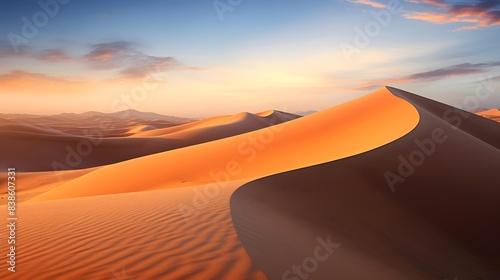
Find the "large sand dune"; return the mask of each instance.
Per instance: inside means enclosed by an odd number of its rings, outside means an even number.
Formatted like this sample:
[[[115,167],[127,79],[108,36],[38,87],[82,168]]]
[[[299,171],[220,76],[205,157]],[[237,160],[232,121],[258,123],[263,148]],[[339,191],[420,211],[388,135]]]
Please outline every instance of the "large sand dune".
[[[386,89],[382,89],[372,94],[325,111],[267,128],[216,141],[143,157],[111,165],[106,166],[69,182],[30,200],[37,201],[138,191],[207,184],[212,185],[224,186],[226,181],[259,177],[308,166],[364,152],[388,143],[411,131],[418,123],[419,117],[416,109],[409,103],[393,95]],[[127,176],[115,176],[115,174],[127,174]]]
[[[500,161],[500,125],[463,111],[448,113],[451,107],[395,89],[389,88],[393,93],[411,102],[419,110],[420,122],[412,132],[389,144],[362,154],[316,166],[284,173],[254,181],[238,189],[232,197],[231,206],[233,220],[240,239],[252,258],[270,279],[299,279],[299,275],[313,279],[500,279],[500,223],[500,195],[498,165]],[[332,242],[329,253],[323,249],[317,256],[314,249],[328,241]],[[391,172],[405,181],[387,181],[386,172]]]
[[[477,116],[467,118],[453,129],[456,119],[439,116],[447,106],[390,88],[383,88],[371,94],[339,106],[304,117],[277,111],[217,117],[169,127],[150,120],[140,122],[133,120],[123,121],[118,131],[112,131],[103,139],[102,150],[92,155],[94,168],[66,171],[28,172],[33,157],[25,157],[18,162],[19,209],[18,222],[18,265],[16,275],[7,271],[6,263],[0,263],[0,279],[282,279],[281,273],[315,252],[318,236],[327,241],[330,234],[335,250],[309,279],[452,279],[456,275],[493,280],[498,266],[497,246],[498,226],[491,222],[498,218],[498,210],[492,206],[498,202],[498,192],[491,184],[493,168],[500,144],[497,124]],[[414,137],[428,137],[431,130],[442,127],[449,138],[405,182],[396,184],[392,193],[381,170],[398,170],[398,154],[406,155],[414,149]],[[62,136],[43,131],[3,131],[24,140],[9,142],[40,145],[48,152],[42,156],[53,160],[54,145],[83,139],[67,128]],[[174,141],[192,141],[190,145],[156,153],[153,148]],[[461,166],[479,173],[471,188],[471,180]],[[129,158],[106,158],[108,154],[112,156],[123,154]],[[19,149],[11,156],[27,154]],[[5,184],[6,176],[2,173],[0,184]],[[100,116],[86,115],[95,122]],[[229,207],[230,197],[236,191],[232,198],[232,214]],[[7,120],[3,125],[13,125]]]

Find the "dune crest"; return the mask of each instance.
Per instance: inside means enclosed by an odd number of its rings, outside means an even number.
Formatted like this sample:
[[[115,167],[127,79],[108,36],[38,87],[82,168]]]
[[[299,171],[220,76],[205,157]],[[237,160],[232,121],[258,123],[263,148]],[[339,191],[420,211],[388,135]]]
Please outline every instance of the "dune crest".
[[[278,174],[253,181],[236,190],[231,199],[231,212],[238,236],[250,256],[269,279],[298,279],[306,277],[310,279],[471,279],[495,280],[500,278],[500,245],[496,240],[500,233],[500,208],[499,172],[495,169],[500,159],[500,125],[472,114],[398,89],[387,88],[394,94],[412,103],[420,114],[420,121],[415,129],[392,143],[364,153],[319,165]],[[314,255],[319,239],[330,247],[329,254]],[[397,181],[388,180],[388,172],[400,177]]]
[[[208,184],[223,186],[228,181],[232,180],[256,178],[350,156],[371,150],[391,142],[410,132],[419,122],[419,113],[409,102],[395,96],[385,88],[358,99],[324,111],[267,128],[211,142],[139,158],[103,167],[34,198],[29,201],[38,201],[129,192]],[[128,176],[115,177],[111,174],[128,174]],[[276,159],[287,158],[276,165]]]

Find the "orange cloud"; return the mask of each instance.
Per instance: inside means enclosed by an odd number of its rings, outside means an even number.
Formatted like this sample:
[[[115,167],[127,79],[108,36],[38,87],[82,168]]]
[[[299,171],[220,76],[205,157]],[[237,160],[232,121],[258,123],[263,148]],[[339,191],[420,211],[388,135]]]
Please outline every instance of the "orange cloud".
[[[471,30],[500,24],[500,3],[495,0],[483,0],[474,3],[460,4],[452,4],[437,0],[426,0],[419,2],[413,0],[410,2],[419,4],[421,3],[428,4],[439,8],[443,11],[435,12],[409,12],[404,15],[405,18],[425,21],[437,24],[458,23],[471,23],[474,25],[467,25],[456,29],[456,31],[465,30]]]
[[[369,0],[352,0],[348,2],[350,2],[355,4],[359,4],[371,6],[375,8],[381,8],[379,9],[387,8],[388,6],[382,3],[377,2]]]
[[[67,55],[64,50],[58,49],[48,49],[50,50],[45,50],[34,56],[37,58],[44,61],[49,62],[68,62],[73,61],[75,60],[67,56]]]

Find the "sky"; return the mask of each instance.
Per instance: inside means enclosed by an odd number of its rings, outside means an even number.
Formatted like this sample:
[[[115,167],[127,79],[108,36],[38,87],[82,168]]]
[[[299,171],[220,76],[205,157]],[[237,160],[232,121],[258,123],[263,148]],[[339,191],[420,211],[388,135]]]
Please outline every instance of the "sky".
[[[384,85],[395,87],[464,109],[500,107],[500,1],[388,0],[170,0],[166,1],[86,0],[5,0],[0,2],[0,113],[56,114],[66,112],[82,113],[88,111],[114,112],[129,109],[196,118],[249,111],[256,112],[274,109],[291,112],[325,109],[369,93]]]

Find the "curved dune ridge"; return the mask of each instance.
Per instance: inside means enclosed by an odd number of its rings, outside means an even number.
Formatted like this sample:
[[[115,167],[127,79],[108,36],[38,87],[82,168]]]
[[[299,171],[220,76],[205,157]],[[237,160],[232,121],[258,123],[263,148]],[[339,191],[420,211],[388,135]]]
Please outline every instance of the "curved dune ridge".
[[[416,128],[396,141],[365,153],[319,165],[283,173],[253,181],[237,189],[231,198],[231,215],[240,240],[252,259],[269,279],[492,279],[500,279],[500,223],[500,197],[498,165],[500,161],[500,124],[419,96],[389,87],[392,93],[412,103],[419,111],[420,121]]]
[[[0,264],[0,279],[263,279],[267,278],[254,264],[239,241],[231,221],[229,202],[231,194],[241,185],[253,179],[362,153],[393,142],[414,129],[419,121],[419,115],[414,106],[383,88],[370,95],[328,110],[267,128],[211,142],[134,159],[98,168],[86,174],[78,174],[61,185],[34,198],[28,203],[20,203],[19,226],[18,272],[14,275],[7,271],[5,262]],[[23,184],[23,172],[18,174],[20,189]]]
[[[4,159],[0,164],[0,168],[5,169],[7,164],[23,167],[23,171],[48,171],[74,169],[81,169],[106,165],[156,153],[167,151],[220,139],[260,129],[288,121],[300,117],[290,114],[277,112],[267,117],[260,117],[247,113],[226,117],[217,117],[209,119],[171,127],[155,129],[154,125],[136,125],[136,121],[116,120],[110,120],[106,128],[94,127],[96,128],[87,127],[85,120],[78,120],[79,129],[63,129],[72,133],[86,131],[88,137],[60,132],[49,127],[43,128],[29,124],[0,126],[0,153]],[[97,124],[97,122],[90,122],[90,124]],[[109,133],[115,137],[110,137]]]
[[[391,94],[387,89],[383,88],[371,94],[325,111],[267,128],[216,141],[143,157],[103,167],[29,200],[38,201],[139,191],[208,184],[222,186],[228,181],[265,176],[345,157],[367,151],[388,143],[411,131],[418,124],[419,116],[417,110],[409,103]],[[117,174],[127,174],[127,176],[114,176]]]
[[[228,137],[263,128],[299,118],[300,116],[278,111],[273,110],[254,114],[246,112],[231,116],[218,116],[174,127],[167,128],[135,133],[134,137],[157,136],[179,139],[187,139],[200,138],[206,140],[201,142],[207,142],[206,138],[214,140]]]

